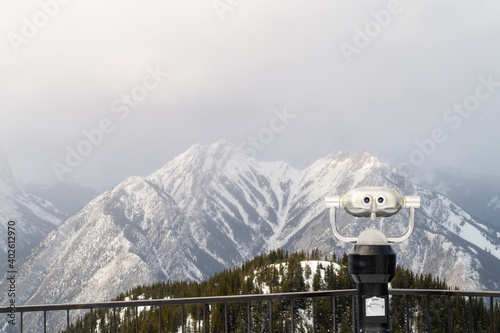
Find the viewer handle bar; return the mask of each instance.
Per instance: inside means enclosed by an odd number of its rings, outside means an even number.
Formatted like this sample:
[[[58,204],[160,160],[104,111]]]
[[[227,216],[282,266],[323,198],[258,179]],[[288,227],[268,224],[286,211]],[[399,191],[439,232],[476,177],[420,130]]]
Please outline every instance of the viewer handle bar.
[[[336,210],[337,208],[341,208],[341,199],[343,199],[339,196],[334,196],[330,197],[326,197],[325,200],[325,204],[327,208],[330,208],[330,222],[332,230],[333,233],[336,238],[344,242],[349,243],[353,243],[357,242],[358,237],[348,237],[341,234],[340,233],[337,228],[336,221]]]

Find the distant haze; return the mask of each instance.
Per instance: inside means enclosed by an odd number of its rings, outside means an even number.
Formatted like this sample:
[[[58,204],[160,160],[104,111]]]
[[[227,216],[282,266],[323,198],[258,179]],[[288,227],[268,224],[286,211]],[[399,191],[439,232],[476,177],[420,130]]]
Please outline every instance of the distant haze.
[[[15,176],[24,181],[70,180],[99,189],[110,188],[130,175],[147,175],[196,143],[209,144],[223,138],[262,159],[283,160],[301,167],[330,152],[340,150],[352,153],[365,150],[385,161],[419,170],[430,167],[454,167],[477,173],[499,175],[500,108],[500,3],[489,1],[374,1],[358,3],[320,0],[315,2],[254,0],[161,1],[115,0],[105,1],[30,0],[0,3],[0,145],[8,157]]]

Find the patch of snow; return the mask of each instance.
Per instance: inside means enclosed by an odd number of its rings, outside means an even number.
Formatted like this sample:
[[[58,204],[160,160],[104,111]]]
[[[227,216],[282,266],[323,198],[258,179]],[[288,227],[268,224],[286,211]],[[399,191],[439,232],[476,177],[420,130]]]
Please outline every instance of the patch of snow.
[[[495,210],[500,209],[500,202],[499,197],[495,196],[494,197],[493,196],[488,204],[488,207],[493,208],[493,210]]]
[[[495,257],[500,259],[500,249],[489,241],[483,234],[484,231],[479,230],[474,226],[466,222],[465,225],[461,227],[460,237],[482,248],[486,251],[490,253]]]

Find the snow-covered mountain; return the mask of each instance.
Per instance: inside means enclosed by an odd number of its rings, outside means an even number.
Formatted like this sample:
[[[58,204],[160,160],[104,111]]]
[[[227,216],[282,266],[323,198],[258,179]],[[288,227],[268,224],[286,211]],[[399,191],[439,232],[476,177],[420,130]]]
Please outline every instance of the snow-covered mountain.
[[[7,158],[0,150],[0,233],[2,236],[0,239],[0,258],[6,258],[7,254],[7,227],[9,221],[15,221],[15,246],[17,263],[22,262],[25,257],[33,247],[37,245],[55,226],[68,217],[68,214],[50,201],[33,193],[28,191],[21,185],[14,180],[10,166]]]
[[[283,162],[264,162],[247,156],[229,143],[221,141],[209,146],[195,145],[147,177],[130,177],[113,189],[99,196],[55,229],[39,244],[20,271],[18,278],[19,303],[34,304],[109,300],[128,288],[140,284],[169,279],[201,280],[226,267],[240,265],[244,260],[271,249],[281,247],[287,250],[310,250],[318,247],[324,254],[339,253],[350,250],[351,246],[333,238],[324,204],[325,195],[345,194],[352,188],[363,186],[385,186],[394,188],[404,195],[421,195],[422,208],[416,210],[416,228],[409,240],[394,247],[401,265],[418,273],[431,272],[464,289],[499,289],[500,251],[499,230],[484,226],[443,195],[431,192],[413,184],[395,169],[366,153],[351,155],[340,152],[326,156],[305,169],[298,170]],[[404,212],[393,217],[375,221],[357,220],[344,213],[337,213],[344,234],[358,235],[366,227],[379,227],[389,236],[399,236],[406,230],[408,215]]]

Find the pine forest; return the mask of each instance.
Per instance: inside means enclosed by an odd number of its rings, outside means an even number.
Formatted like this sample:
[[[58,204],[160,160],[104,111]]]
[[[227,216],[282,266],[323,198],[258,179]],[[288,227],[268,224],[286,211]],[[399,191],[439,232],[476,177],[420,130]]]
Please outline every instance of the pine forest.
[[[348,272],[348,256],[322,257],[320,250],[314,250],[310,253],[300,252],[291,253],[278,249],[246,261],[241,267],[225,270],[202,282],[171,281],[139,286],[122,293],[114,301],[138,300],[277,293],[355,289],[355,284]],[[309,332],[353,332],[353,300],[352,296],[314,298],[314,319],[312,299],[295,300],[293,306],[289,300],[272,302],[272,310],[269,302],[235,302],[161,307],[161,332],[181,332],[182,323],[186,333],[225,332],[226,320],[224,315],[227,310],[227,326],[229,332],[242,333],[268,333],[272,325],[272,332],[287,333],[292,331],[292,307],[294,332],[304,333]],[[490,332],[490,312],[489,303],[480,298],[432,296],[428,297],[391,295],[390,300],[392,332],[404,332],[407,326],[414,332],[447,332],[449,312],[447,302],[451,302],[451,323],[453,332],[468,332],[471,324],[474,332]],[[95,332],[103,333],[114,332],[124,333],[135,332],[137,326],[139,333],[159,332],[160,317],[158,305],[139,309],[132,307],[109,309],[94,310],[92,317],[88,312],[71,324],[70,329],[60,333],[70,333],[90,332],[91,322]],[[450,289],[446,282],[429,275],[417,275],[398,266],[396,275],[391,282],[392,289]],[[494,326],[500,328],[500,309],[497,301],[494,306]],[[410,322],[406,324],[406,303],[408,303]],[[428,326],[427,311],[431,313],[430,330]],[[473,313],[473,322],[469,324],[470,307]],[[204,312],[207,326],[204,331]],[[248,323],[249,311],[250,306],[250,323]],[[272,324],[268,323],[272,314]]]

